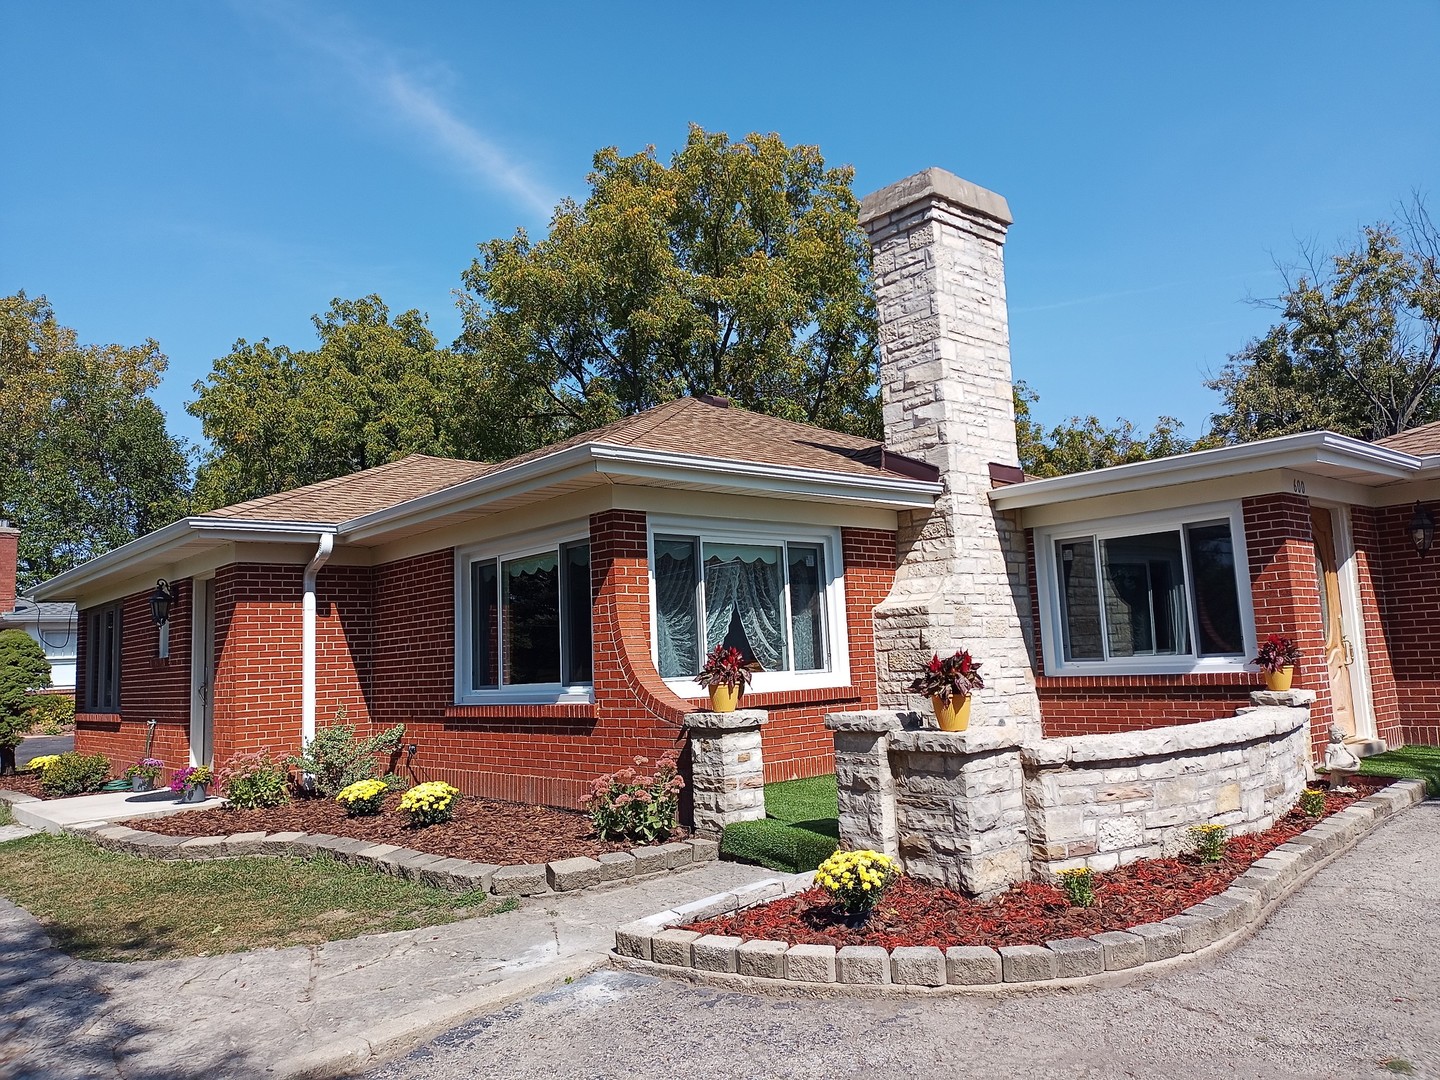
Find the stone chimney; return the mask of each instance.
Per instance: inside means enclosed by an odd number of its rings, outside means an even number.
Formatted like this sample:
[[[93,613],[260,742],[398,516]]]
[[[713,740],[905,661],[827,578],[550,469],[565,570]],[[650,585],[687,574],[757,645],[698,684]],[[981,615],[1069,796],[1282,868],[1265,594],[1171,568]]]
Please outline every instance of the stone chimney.
[[[18,545],[20,530],[11,526],[8,521],[0,519],[0,615],[14,610],[17,591],[18,553]]]
[[[967,647],[981,665],[988,686],[976,699],[971,725],[1015,725],[1038,737],[1041,728],[1031,649],[1024,534],[990,506],[991,465],[1018,466],[1002,248],[1012,219],[1005,198],[933,167],[864,198],[858,217],[873,247],[881,358],[880,372],[886,448],[937,466],[945,489],[933,510],[901,512],[899,538],[900,563],[892,592],[874,613],[881,707],[914,709],[922,704],[904,689],[930,655]]]

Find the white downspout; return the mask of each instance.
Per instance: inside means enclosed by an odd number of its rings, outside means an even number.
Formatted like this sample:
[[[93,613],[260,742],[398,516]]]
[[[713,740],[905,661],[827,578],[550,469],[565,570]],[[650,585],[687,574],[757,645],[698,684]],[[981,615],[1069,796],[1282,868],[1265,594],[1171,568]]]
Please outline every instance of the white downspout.
[[[328,560],[333,550],[334,534],[326,533],[320,535],[318,548],[305,569],[303,579],[302,622],[302,739],[306,741],[313,739],[316,729],[316,620],[317,616],[316,587],[318,573]]]

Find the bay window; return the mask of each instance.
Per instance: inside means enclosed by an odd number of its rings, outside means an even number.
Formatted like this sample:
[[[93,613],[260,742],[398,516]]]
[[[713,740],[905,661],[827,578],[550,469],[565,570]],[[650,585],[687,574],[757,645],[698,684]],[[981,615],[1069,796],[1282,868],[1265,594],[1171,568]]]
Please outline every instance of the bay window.
[[[698,691],[693,679],[711,648],[721,644],[734,647],[760,666],[753,688],[761,690],[834,684],[848,677],[837,537],[824,532],[782,526],[756,527],[660,521],[652,524],[653,637],[657,669],[680,693],[693,697]]]
[[[1237,507],[1206,507],[1184,512],[1146,515],[1037,530],[1035,538],[1047,671],[1052,674],[1184,673],[1188,671],[1242,669],[1253,646],[1248,576],[1244,561],[1243,524]]]
[[[459,553],[457,611],[457,701],[479,703],[487,701],[536,702],[588,699],[593,678],[591,656],[592,591],[588,540],[576,539],[504,553],[473,549]]]

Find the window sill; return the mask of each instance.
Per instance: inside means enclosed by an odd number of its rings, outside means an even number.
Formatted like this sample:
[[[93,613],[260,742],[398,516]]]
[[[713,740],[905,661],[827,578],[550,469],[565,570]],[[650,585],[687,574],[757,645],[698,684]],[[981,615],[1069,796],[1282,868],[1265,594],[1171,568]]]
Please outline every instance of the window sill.
[[[1263,678],[1257,671],[1233,670],[1169,673],[1081,673],[1038,676],[1036,682],[1037,690],[1044,691],[1132,688],[1159,690],[1178,687],[1235,687],[1248,691],[1263,686]]]
[[[591,702],[551,703],[497,703],[487,704],[457,704],[449,706],[444,710],[444,718],[500,719],[505,718],[585,720],[593,720],[596,715],[595,705]]]
[[[738,707],[760,709],[822,704],[839,704],[852,705],[864,700],[864,690],[852,685],[744,693]],[[696,696],[693,692],[679,695],[689,702],[693,702],[698,710],[708,709],[708,697]]]

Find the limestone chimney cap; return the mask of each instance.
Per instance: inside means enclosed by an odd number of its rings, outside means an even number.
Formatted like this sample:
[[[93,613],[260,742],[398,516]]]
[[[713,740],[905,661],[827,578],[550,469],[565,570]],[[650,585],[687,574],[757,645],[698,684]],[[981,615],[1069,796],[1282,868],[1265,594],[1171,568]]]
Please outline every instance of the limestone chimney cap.
[[[919,204],[935,201],[947,202],[965,210],[985,216],[1007,226],[1014,223],[1007,202],[1003,196],[978,186],[943,169],[933,167],[912,175],[866,196],[860,203],[859,224],[867,228],[871,222],[908,210]]]

